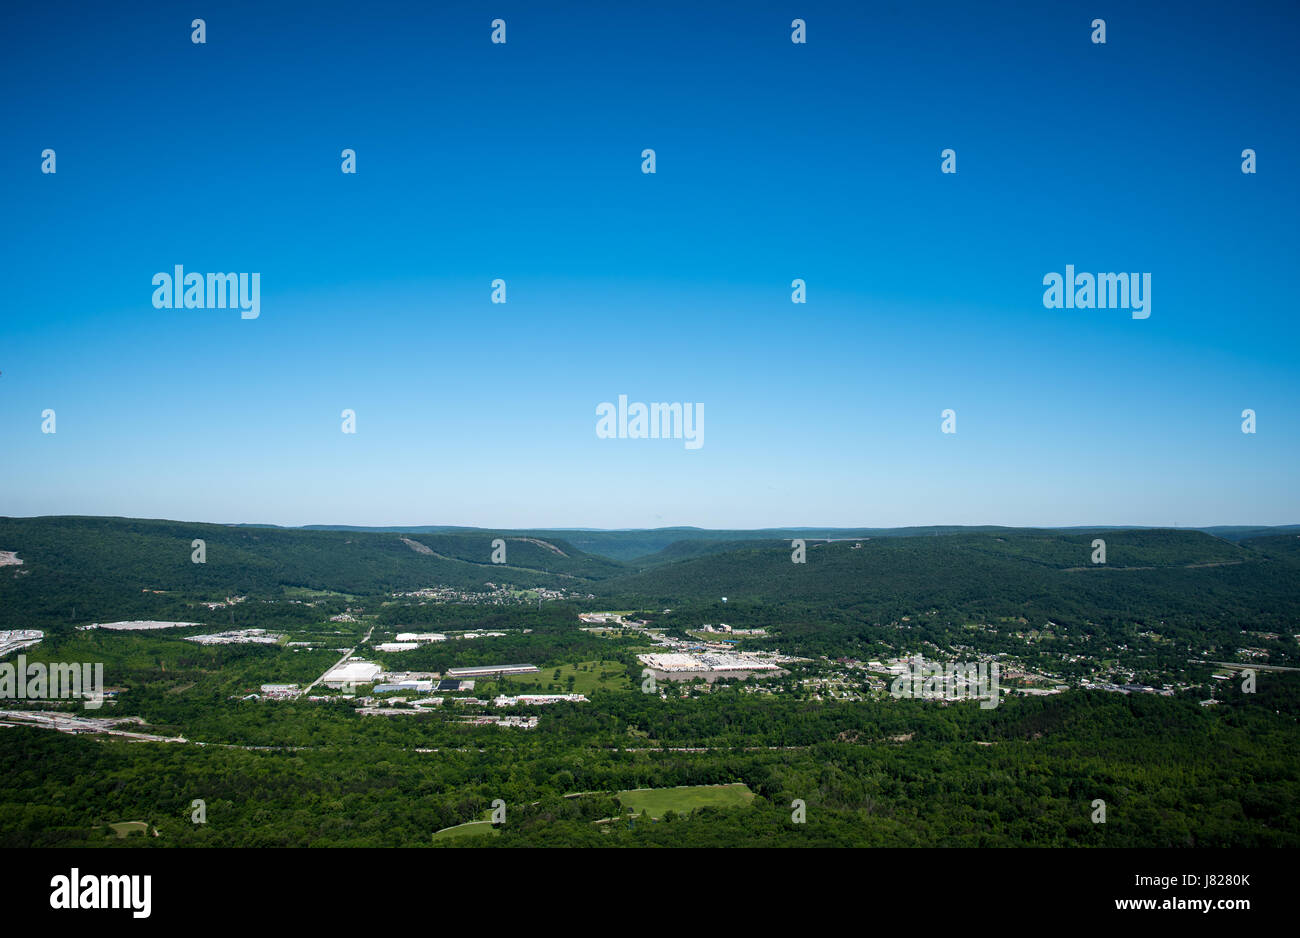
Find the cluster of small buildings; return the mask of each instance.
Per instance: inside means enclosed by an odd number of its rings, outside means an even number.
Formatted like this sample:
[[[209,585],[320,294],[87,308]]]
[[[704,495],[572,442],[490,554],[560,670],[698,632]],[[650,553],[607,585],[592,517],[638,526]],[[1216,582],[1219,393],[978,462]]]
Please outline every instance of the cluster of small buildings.
[[[616,626],[622,628],[629,628],[637,630],[645,629],[649,623],[643,620],[627,619],[623,614],[614,612],[591,612],[579,614],[579,618],[585,627],[598,626]]]
[[[261,697],[268,699],[290,699],[296,697],[299,692],[299,684],[263,684],[260,688]]]
[[[540,670],[533,664],[512,664],[448,669],[443,676],[433,672],[387,672],[378,664],[358,658],[352,658],[338,664],[322,677],[321,684],[334,689],[343,689],[365,684],[375,684],[374,692],[411,691],[418,693],[430,693],[434,691],[452,691],[473,690],[474,679],[507,675],[536,673]]]
[[[261,644],[272,645],[277,644],[287,636],[280,634],[270,633],[262,629],[254,628],[250,629],[231,630],[210,634],[185,637],[185,640],[195,642],[202,645],[247,644]]]
[[[211,610],[216,610],[244,602],[248,596],[236,596],[234,597],[227,597],[224,601],[206,602],[202,604]]]
[[[442,633],[424,633],[405,632],[397,634],[395,641],[382,643],[375,646],[377,651],[384,652],[398,652],[411,650],[418,648],[421,644],[448,641],[449,635]],[[458,634],[450,635],[451,639],[474,639],[486,637],[500,637],[507,634],[501,631],[468,631]]]
[[[398,598],[409,598],[442,603],[470,603],[488,605],[508,605],[521,604],[532,601],[531,597],[526,598],[511,585],[486,582],[487,592],[471,591],[449,587],[434,587],[405,592],[398,592],[391,594]],[[524,592],[530,592],[539,600],[589,599],[594,598],[591,594],[583,595],[555,589],[536,587],[525,588]]]
[[[0,630],[0,658],[10,653],[39,643],[45,637],[42,630]]]
[[[493,701],[471,697],[434,697],[433,693],[471,691],[475,688],[475,679],[516,674],[538,673],[539,669],[533,664],[512,664],[450,669],[442,676],[432,672],[384,672],[379,666],[356,658],[338,665],[322,678],[324,685],[335,688],[351,688],[359,684],[373,683],[371,694],[358,700],[360,714],[390,716],[418,713],[429,708],[442,706],[446,702],[462,706],[497,707],[544,705],[562,701],[587,702],[588,698],[580,694],[524,694],[515,696],[499,695]],[[494,725],[530,729],[538,725],[538,717],[479,714],[457,720],[471,725]],[[380,698],[372,695],[403,693],[411,696]]]
[[[588,698],[581,694],[530,694],[514,696],[500,695],[493,700],[494,706],[501,707],[520,705],[544,705],[563,701],[572,702],[588,702]]]
[[[803,660],[783,655],[779,652],[739,652],[731,641],[707,642],[674,638],[658,630],[644,629],[644,634],[655,644],[666,651],[639,655],[638,660],[653,672],[658,680],[691,681],[702,678],[710,684],[719,679],[746,679],[752,676],[770,677],[786,674],[780,665]],[[718,631],[719,627],[705,626],[698,631]]]
[[[1157,694],[1163,696],[1174,696],[1174,690],[1170,687],[1157,688],[1138,684],[1118,684],[1106,682],[1093,682],[1085,679],[1080,682],[1080,687],[1085,689],[1098,690],[1128,694],[1137,693],[1144,693]]]
[[[539,673],[540,668],[531,664],[509,664],[448,669],[442,676],[434,672],[387,672],[378,664],[354,656],[335,665],[319,680],[325,687],[353,692],[358,685],[372,685],[371,693],[357,700],[360,714],[390,716],[416,714],[449,702],[464,706],[497,707],[544,705],[562,701],[587,702],[588,698],[580,694],[524,694],[515,696],[499,695],[492,701],[468,697],[431,696],[436,692],[473,691],[476,678],[488,678],[519,674]],[[537,716],[499,716],[488,714],[478,714],[457,719],[462,723],[531,729],[539,725]],[[291,684],[266,684],[261,686],[261,698],[266,699],[295,699],[301,696],[299,686]],[[328,700],[328,697],[309,697],[310,700]],[[396,694],[409,696],[375,696]],[[260,695],[249,695],[248,700]]]
[[[705,624],[699,627],[696,631],[707,633],[722,633],[738,635],[759,636],[766,635],[766,630],[762,628],[746,629],[736,629],[725,623],[720,623],[716,626],[709,624]]]
[[[692,653],[650,653],[639,655],[638,660],[652,670],[662,679],[673,680],[690,680],[701,676],[711,682],[719,678],[746,678],[755,673],[760,673],[768,676],[780,672],[779,666],[770,660],[753,653],[710,651],[700,651]]]
[[[364,698],[359,702],[363,705],[356,711],[362,715],[398,716],[418,714],[435,707],[440,707],[443,703],[443,698],[431,698],[427,697],[408,704],[405,698],[386,699],[378,701],[373,698]]]
[[[538,716],[502,716],[478,715],[461,719],[458,722],[474,725],[494,725],[505,727],[528,729],[535,729],[540,721]]]

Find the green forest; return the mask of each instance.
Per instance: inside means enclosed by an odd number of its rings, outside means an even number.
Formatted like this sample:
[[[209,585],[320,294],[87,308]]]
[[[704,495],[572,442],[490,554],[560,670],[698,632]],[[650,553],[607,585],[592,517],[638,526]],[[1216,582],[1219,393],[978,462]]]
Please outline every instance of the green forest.
[[[102,732],[66,734],[0,715],[0,843],[12,847],[67,845],[158,849],[180,846],[426,846],[438,849],[527,846],[1300,846],[1300,677],[1297,650],[1300,537],[1284,532],[958,530],[809,540],[806,564],[792,563],[789,540],[727,536],[684,538],[634,558],[596,554],[600,532],[584,532],[583,547],[543,532],[504,532],[508,563],[491,563],[491,532],[298,530],[119,519],[0,519],[0,550],[16,552],[23,564],[0,567],[0,629],[42,629],[45,639],[22,652],[28,662],[100,661],[114,697],[101,711],[38,701],[0,700],[0,709],[110,718],[148,741]],[[367,714],[358,695],[324,691],[321,699],[253,700],[264,683],[310,684],[350,650],[391,670],[441,673],[451,668],[527,661],[540,672],[505,680],[482,678],[465,698],[553,690],[581,682],[587,701],[488,708],[490,714],[538,716],[535,729],[465,722],[475,709],[455,703],[386,715]],[[654,647],[648,631],[583,628],[580,613],[615,609],[666,636],[696,636],[707,622],[764,630],[742,646],[801,656],[786,675],[644,693],[638,655]],[[998,656],[1062,682],[1051,696],[1008,696],[997,708],[897,699],[873,689],[852,662],[924,652]],[[651,816],[627,809],[629,790],[743,784],[754,797]],[[262,628],[281,636],[269,644],[198,645],[187,638],[229,628]],[[146,633],[78,628],[94,623],[147,618],[200,624]],[[390,653],[374,647],[403,631],[446,633],[448,639]],[[1080,683],[1117,674],[1165,693],[1109,693]],[[810,683],[831,673],[851,684],[857,699],[831,699]],[[1257,688],[1218,672],[1218,662],[1258,663]],[[500,802],[505,821],[435,838],[434,833],[486,818]],[[1092,541],[1106,539],[1107,564],[1091,564]],[[206,541],[207,563],[191,563],[192,539]],[[503,632],[469,640],[466,630]]]

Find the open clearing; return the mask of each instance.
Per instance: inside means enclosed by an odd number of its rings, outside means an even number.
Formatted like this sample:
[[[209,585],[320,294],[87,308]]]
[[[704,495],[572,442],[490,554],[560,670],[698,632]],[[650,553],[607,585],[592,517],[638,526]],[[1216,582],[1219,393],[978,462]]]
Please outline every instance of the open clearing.
[[[743,782],[723,785],[686,786],[663,789],[642,789],[619,792],[617,796],[622,806],[638,815],[645,811],[652,818],[660,818],[668,809],[682,815],[703,807],[725,808],[749,805],[755,795]]]
[[[572,693],[589,694],[598,690],[629,690],[631,685],[627,675],[627,666],[620,662],[607,661],[589,661],[550,667],[542,667],[538,673],[523,675],[505,676],[502,681],[502,687],[512,684],[524,684],[530,686],[542,684],[544,692],[569,693],[568,678],[574,677]]]
[[[356,599],[354,595],[336,591],[313,589],[302,587],[285,586],[283,591],[285,597],[295,599],[310,599],[339,598],[349,601]]]
[[[744,636],[737,636],[732,633],[720,632],[707,632],[687,630],[688,635],[702,642],[739,644]]]
[[[444,840],[486,835],[497,836],[501,832],[491,822],[486,821],[474,821],[439,830],[432,835],[433,841]]]

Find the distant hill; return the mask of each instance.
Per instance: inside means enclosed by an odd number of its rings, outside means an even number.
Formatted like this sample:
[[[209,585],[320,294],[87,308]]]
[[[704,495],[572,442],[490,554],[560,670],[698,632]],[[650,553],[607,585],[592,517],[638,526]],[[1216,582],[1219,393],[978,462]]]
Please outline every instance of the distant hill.
[[[927,537],[865,538],[826,542],[808,541],[806,564],[792,563],[790,540],[702,543],[680,541],[639,567],[605,581],[601,588],[665,600],[690,596],[711,597],[721,589],[737,598],[744,596],[786,598],[819,594],[832,589],[838,592],[915,587],[918,592],[939,592],[958,584],[962,590],[976,593],[993,585],[992,576],[1029,581],[1046,573],[1068,575],[1062,582],[1079,584],[1079,575],[1150,570],[1183,570],[1209,565],[1259,564],[1266,559],[1256,550],[1197,531],[1132,530],[1065,532],[1002,529],[997,533],[958,533]],[[1107,542],[1106,565],[1091,564],[1092,541],[1099,536]]]
[[[928,609],[956,620],[1026,617],[1074,620],[1175,621],[1293,632],[1295,596],[1300,595],[1300,538],[1295,529],[1224,528],[1232,537],[1192,530],[952,528],[726,531],[674,528],[651,531],[510,531],[457,528],[287,528],[114,518],[47,517],[27,519],[0,518],[0,550],[16,552],[23,565],[0,567],[0,628],[32,628],[90,618],[187,618],[198,602],[240,593],[287,598],[295,589],[374,597],[436,585],[483,592],[487,583],[548,587],[593,595],[617,609],[690,605],[709,622],[724,595],[731,619],[746,609],[751,623],[798,619],[880,622]],[[664,541],[657,551],[622,563],[596,553],[631,553]],[[507,542],[507,564],[491,564],[491,541],[499,536]],[[790,540],[807,540],[807,564],[792,564]],[[1092,541],[1099,536],[1107,542],[1107,564],[1091,563]],[[207,563],[191,563],[191,541],[206,541]]]
[[[1211,534],[1228,540],[1239,541],[1262,536],[1291,534],[1295,535],[1300,534],[1300,525],[1283,525],[1281,526],[1218,526],[1199,529]]]
[[[592,529],[529,529],[497,530],[450,526],[351,527],[347,526],[313,525],[299,530],[319,530],[398,533],[413,536],[424,533],[451,534],[505,534],[563,540],[582,551],[624,563],[653,564],[698,553],[716,553],[732,542],[788,541],[795,538],[810,540],[934,536],[951,534],[1010,533],[1032,530],[1050,530],[1068,534],[1117,530],[1159,530],[1119,526],[1098,526],[1045,529],[1016,528],[1000,526],[921,526],[890,528],[799,527],[754,529],[708,529],[686,526],[645,529],[612,530]],[[1237,541],[1268,534],[1300,533],[1300,525],[1270,527],[1252,526],[1225,526],[1179,529],[1189,531],[1201,530],[1226,540]]]
[[[278,594],[291,587],[355,594],[376,594],[438,585],[480,591],[487,582],[579,590],[624,568],[607,558],[591,556],[561,539],[522,538],[505,533],[507,564],[491,564],[493,533],[404,536],[391,533],[294,529],[95,517],[44,517],[29,519],[0,518],[0,549],[16,552],[23,565],[0,568],[0,628],[35,627],[52,615],[65,622],[72,607],[94,617],[105,609],[120,617],[156,613],[156,601],[146,600],[146,591],[175,592],[218,599],[236,593]],[[191,562],[193,539],[206,541],[206,563]]]
[[[1025,623],[1039,629],[1049,622],[1084,631],[1101,624],[1110,641],[1125,641],[1134,625],[1182,636],[1184,655],[1192,655],[1210,635],[1227,644],[1244,629],[1294,633],[1296,597],[1300,594],[1300,537],[1288,535],[1249,539],[1238,543],[1191,530],[1007,531],[991,534],[958,533],[929,537],[887,537],[808,544],[805,564],[792,563],[790,543],[727,545],[729,549],[650,564],[600,582],[593,590],[615,608],[673,609],[681,621],[724,621],[735,626],[776,626],[787,638],[798,637],[803,647],[844,648],[845,636],[880,635],[879,626],[911,618],[911,628],[933,629],[934,640],[948,639],[966,623]],[[1107,542],[1107,564],[1091,564],[1091,542],[1098,536]],[[699,549],[689,545],[674,549],[686,554]]]

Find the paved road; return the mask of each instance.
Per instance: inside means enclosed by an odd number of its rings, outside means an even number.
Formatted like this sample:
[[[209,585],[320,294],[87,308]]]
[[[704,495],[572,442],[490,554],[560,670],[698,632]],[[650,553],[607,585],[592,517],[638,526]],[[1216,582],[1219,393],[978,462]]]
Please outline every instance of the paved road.
[[[1260,671],[1283,672],[1293,672],[1300,671],[1300,668],[1289,667],[1255,663],[1250,663],[1219,661],[1210,661],[1198,659],[1189,659],[1190,662],[1205,665],[1221,666],[1243,670],[1248,669]]]
[[[355,652],[357,647],[361,644],[368,642],[373,632],[374,627],[373,624],[359,644],[347,652],[333,665],[329,668],[306,688],[296,696],[301,697],[306,696],[311,690],[321,682],[328,673],[347,661]]]

